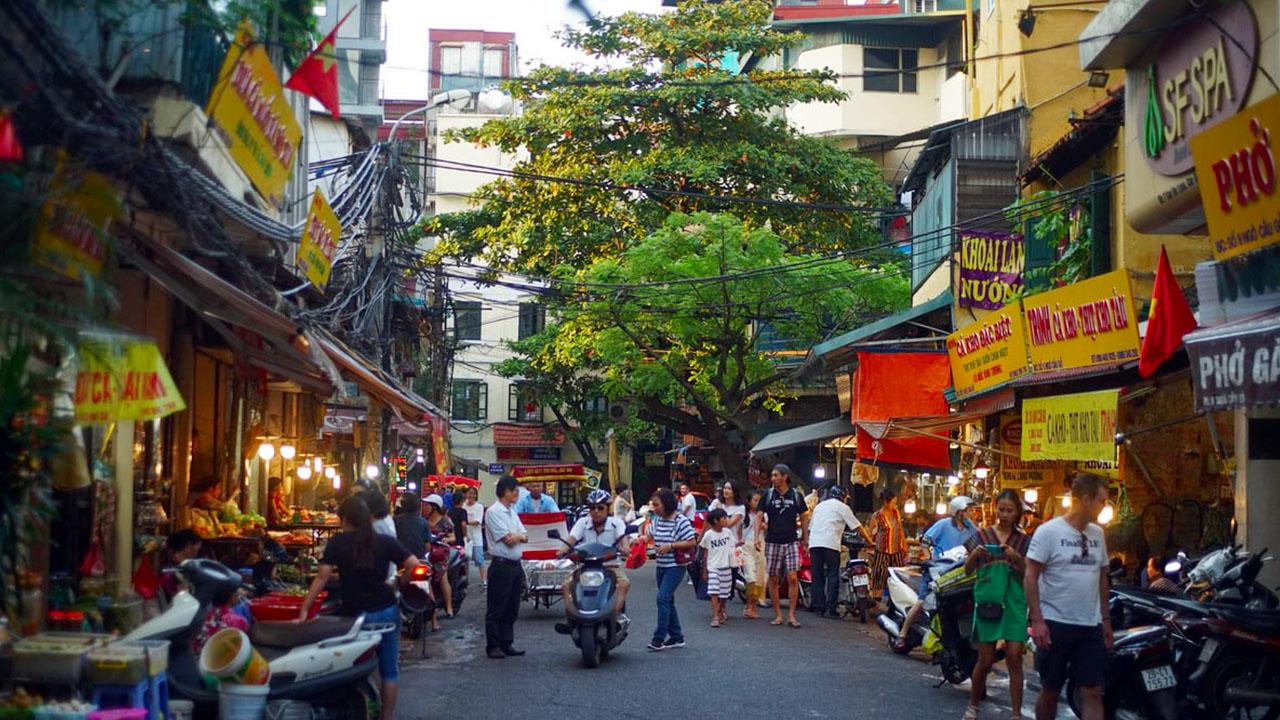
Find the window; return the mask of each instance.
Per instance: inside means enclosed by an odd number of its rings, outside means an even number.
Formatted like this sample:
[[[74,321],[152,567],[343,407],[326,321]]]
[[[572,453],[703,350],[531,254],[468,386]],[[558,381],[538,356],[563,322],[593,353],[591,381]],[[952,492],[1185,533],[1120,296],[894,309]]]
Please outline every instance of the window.
[[[864,48],[863,52],[864,70],[864,91],[884,92],[913,93],[917,92],[918,49]]]
[[[604,414],[608,412],[609,402],[606,396],[602,395],[598,395],[584,402],[583,411],[587,413],[593,413]]]
[[[481,330],[482,304],[478,301],[459,301],[454,303],[454,336],[456,340],[462,341],[466,340],[475,341],[481,340]]]
[[[522,340],[540,333],[545,327],[545,306],[538,303],[519,303],[519,318],[518,339]]]
[[[458,75],[461,71],[461,62],[462,48],[459,46],[440,46],[441,63],[440,72],[445,75]]]
[[[503,67],[504,53],[503,49],[488,48],[484,50],[482,63],[482,73],[485,78],[499,78],[504,77]]]
[[[487,384],[481,380],[454,380],[452,387],[452,418],[459,420],[482,421],[487,419]]]
[[[533,388],[523,383],[516,382],[509,386],[508,420],[519,422],[542,422],[541,408],[537,401]]]

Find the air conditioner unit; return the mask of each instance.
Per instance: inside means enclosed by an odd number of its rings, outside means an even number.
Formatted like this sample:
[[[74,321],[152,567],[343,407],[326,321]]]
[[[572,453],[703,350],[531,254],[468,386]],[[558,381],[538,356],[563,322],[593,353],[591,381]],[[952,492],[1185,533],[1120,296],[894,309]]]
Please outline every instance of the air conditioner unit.
[[[630,413],[630,407],[628,401],[613,401],[609,404],[607,412],[609,420],[615,422],[621,422],[625,420]]]

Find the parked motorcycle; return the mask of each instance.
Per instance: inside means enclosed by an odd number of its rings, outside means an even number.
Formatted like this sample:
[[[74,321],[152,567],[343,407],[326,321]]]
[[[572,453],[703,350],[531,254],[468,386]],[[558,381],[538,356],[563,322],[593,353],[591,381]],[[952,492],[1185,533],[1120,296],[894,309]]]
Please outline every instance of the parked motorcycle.
[[[616,581],[612,573],[605,567],[605,563],[616,561],[618,554],[616,547],[597,543],[575,545],[568,556],[577,566],[565,582],[574,600],[572,609],[567,611],[567,621],[555,624],[556,631],[570,636],[581,651],[584,667],[597,668],[602,660],[627,637],[630,620],[617,620],[615,610]],[[550,530],[547,536],[560,540],[559,530]]]
[[[844,599],[839,602],[843,607],[842,616],[854,615],[863,623],[867,622],[872,602],[870,596],[870,570],[869,563],[859,555],[867,545],[857,533],[845,532],[842,537],[842,543],[848,550],[850,556],[841,573],[841,581]]]
[[[452,591],[452,602],[454,614],[459,612],[466,597],[466,591],[469,585],[469,560],[465,551],[465,546],[449,544],[441,542],[437,539],[432,542],[428,549],[429,564],[442,565],[447,569],[444,577],[434,578],[438,582],[448,582]]]
[[[897,645],[901,627],[911,609],[921,597],[927,594],[929,583],[934,582],[945,573],[963,565],[965,555],[962,548],[957,552],[951,551],[941,560],[934,560],[927,564],[930,570],[928,578],[922,575],[923,563],[913,562],[903,567],[892,567],[888,569],[886,584],[889,597],[886,611],[877,617],[877,623],[886,634],[889,646],[893,652],[904,655],[923,644],[929,632],[935,608],[926,606],[918,615],[912,627],[905,629],[906,644],[903,648]]]
[[[1116,631],[1112,651],[1108,657],[1106,667],[1106,682],[1103,693],[1105,717],[1109,720],[1175,720],[1180,717],[1176,675],[1173,667],[1174,659],[1168,631],[1162,624]],[[1068,703],[1077,717],[1083,717],[1081,691],[1073,678],[1068,681],[1065,691]]]
[[[432,582],[432,570],[429,562],[422,562],[410,571],[408,576],[402,581],[400,589],[400,604],[403,626],[406,637],[412,640],[416,640],[422,637],[427,622],[436,610],[436,605]],[[422,651],[425,653],[425,644]]]
[[[391,624],[378,627],[366,625],[364,615],[354,618],[323,616],[307,622],[255,622],[249,636],[254,647],[268,660],[271,671],[268,712],[273,717],[310,717],[315,719],[370,718],[370,709],[376,706],[377,693],[369,678],[378,666],[377,649],[382,632],[394,630]],[[204,684],[191,643],[204,622],[214,597],[238,590],[242,583],[240,574],[208,558],[183,561],[178,570],[192,590],[177,593],[167,611],[146,622],[127,635],[124,640],[169,640],[169,677],[170,693],[204,708],[217,707],[218,695]]]

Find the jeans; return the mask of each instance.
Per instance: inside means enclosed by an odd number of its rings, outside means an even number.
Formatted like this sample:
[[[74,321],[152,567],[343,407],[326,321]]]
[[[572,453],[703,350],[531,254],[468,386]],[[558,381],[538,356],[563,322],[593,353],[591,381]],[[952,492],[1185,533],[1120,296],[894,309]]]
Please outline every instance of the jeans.
[[[524,574],[520,562],[495,557],[489,571],[487,594],[487,605],[485,618],[486,630],[486,649],[506,649],[512,647],[514,632],[514,624],[517,618],[523,590]]]
[[[365,613],[365,624],[384,623],[390,623],[395,625],[395,629],[382,634],[379,643],[377,653],[379,661],[379,674],[383,682],[392,682],[398,680],[399,674],[399,650],[401,615],[398,604],[394,604],[380,610]]]
[[[832,615],[836,612],[839,595],[839,584],[840,552],[829,548],[819,547],[811,547],[810,551],[812,578],[812,610],[824,610]]]
[[[686,568],[678,566],[674,567],[659,567],[655,570],[658,583],[657,600],[658,620],[653,639],[656,644],[661,644],[667,640],[682,641],[683,636],[674,599],[674,594],[684,579],[686,572]]]

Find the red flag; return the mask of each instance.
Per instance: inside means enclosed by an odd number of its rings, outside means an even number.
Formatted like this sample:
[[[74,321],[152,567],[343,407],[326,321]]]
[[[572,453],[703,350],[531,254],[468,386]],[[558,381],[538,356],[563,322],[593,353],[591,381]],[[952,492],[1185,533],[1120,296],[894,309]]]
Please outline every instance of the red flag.
[[[339,21],[330,32],[298,67],[292,73],[285,87],[302,93],[318,100],[336,119],[340,117],[338,80],[336,66],[337,53],[335,40],[337,31],[354,10],[352,7]]]
[[[1197,327],[1195,318],[1174,276],[1163,245],[1157,269],[1146,334],[1143,340],[1139,360],[1139,373],[1144,378],[1151,376],[1165,361],[1169,359],[1182,343],[1183,336]]]

